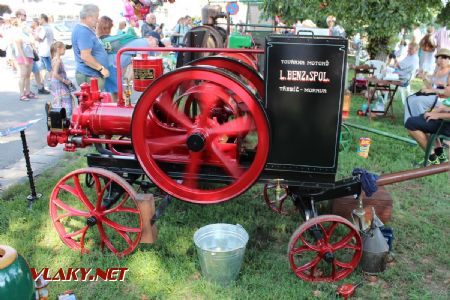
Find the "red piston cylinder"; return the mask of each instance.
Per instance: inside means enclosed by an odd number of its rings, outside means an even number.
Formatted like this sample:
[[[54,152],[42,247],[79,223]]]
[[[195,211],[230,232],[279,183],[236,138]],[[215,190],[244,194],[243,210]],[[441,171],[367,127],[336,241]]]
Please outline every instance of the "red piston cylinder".
[[[147,86],[151,84],[152,82],[163,74],[163,63],[162,58],[158,57],[149,57],[145,53],[138,57],[133,58],[132,62],[134,78],[134,90],[141,92],[145,90]]]
[[[75,110],[71,120],[78,120],[78,125],[82,128],[86,128],[91,134],[98,135],[120,135],[129,136],[131,133],[131,120],[134,107],[129,106],[125,107],[118,107],[116,103],[101,103],[97,102],[89,109],[80,114],[80,110]]]

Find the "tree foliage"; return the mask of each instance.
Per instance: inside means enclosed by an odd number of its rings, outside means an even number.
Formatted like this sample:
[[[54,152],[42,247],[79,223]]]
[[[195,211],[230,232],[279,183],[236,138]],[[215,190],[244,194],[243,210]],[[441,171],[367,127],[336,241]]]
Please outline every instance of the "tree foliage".
[[[385,43],[385,48],[390,38],[396,34],[403,28],[408,28],[414,25],[425,24],[429,24],[439,12],[444,8],[441,0],[416,1],[412,0],[306,0],[264,0],[262,7],[264,14],[268,17],[279,16],[282,20],[288,24],[292,24],[299,20],[310,19],[319,24],[323,24],[327,15],[334,15],[337,19],[338,24],[343,26],[348,34],[352,34],[356,32],[367,33],[369,39],[376,43]],[[384,51],[381,48],[377,50],[375,46],[372,51]]]

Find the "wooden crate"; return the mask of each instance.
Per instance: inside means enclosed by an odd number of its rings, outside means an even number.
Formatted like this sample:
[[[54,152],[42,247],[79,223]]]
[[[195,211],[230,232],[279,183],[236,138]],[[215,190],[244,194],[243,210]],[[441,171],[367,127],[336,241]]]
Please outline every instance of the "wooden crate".
[[[383,186],[378,188],[377,192],[368,198],[363,194],[363,204],[365,208],[367,218],[370,220],[372,215],[371,210],[372,205],[375,209],[376,213],[383,223],[386,223],[390,221],[392,216],[392,199],[391,195],[387,192]],[[351,213],[353,209],[357,208],[359,202],[352,197],[354,196],[346,196],[348,197],[337,198],[332,201],[332,213],[343,217],[347,219],[351,220]]]

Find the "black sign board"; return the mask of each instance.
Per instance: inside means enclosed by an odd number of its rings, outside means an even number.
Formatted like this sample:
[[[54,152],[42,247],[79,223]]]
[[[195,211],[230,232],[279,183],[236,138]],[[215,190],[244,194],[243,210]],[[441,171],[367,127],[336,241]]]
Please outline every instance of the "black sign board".
[[[346,73],[347,39],[328,37],[298,36],[287,36],[273,35],[266,38],[265,82],[266,86],[266,101],[265,106],[269,117],[271,129],[271,149],[266,169],[291,171],[310,174],[307,178],[311,178],[311,174],[316,174],[327,181],[334,181],[338,160],[339,141],[342,104]]]

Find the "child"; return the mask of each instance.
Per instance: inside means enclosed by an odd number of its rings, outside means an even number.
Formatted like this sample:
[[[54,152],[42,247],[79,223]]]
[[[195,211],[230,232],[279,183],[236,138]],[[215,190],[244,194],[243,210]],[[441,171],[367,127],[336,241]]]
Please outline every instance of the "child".
[[[50,85],[50,90],[54,98],[52,105],[54,107],[62,107],[66,109],[66,113],[68,118],[70,118],[72,114],[72,100],[71,89],[73,89],[72,81],[68,80],[64,65],[61,58],[65,53],[65,44],[59,41],[55,41],[51,46],[50,52],[52,60],[52,73]]]

